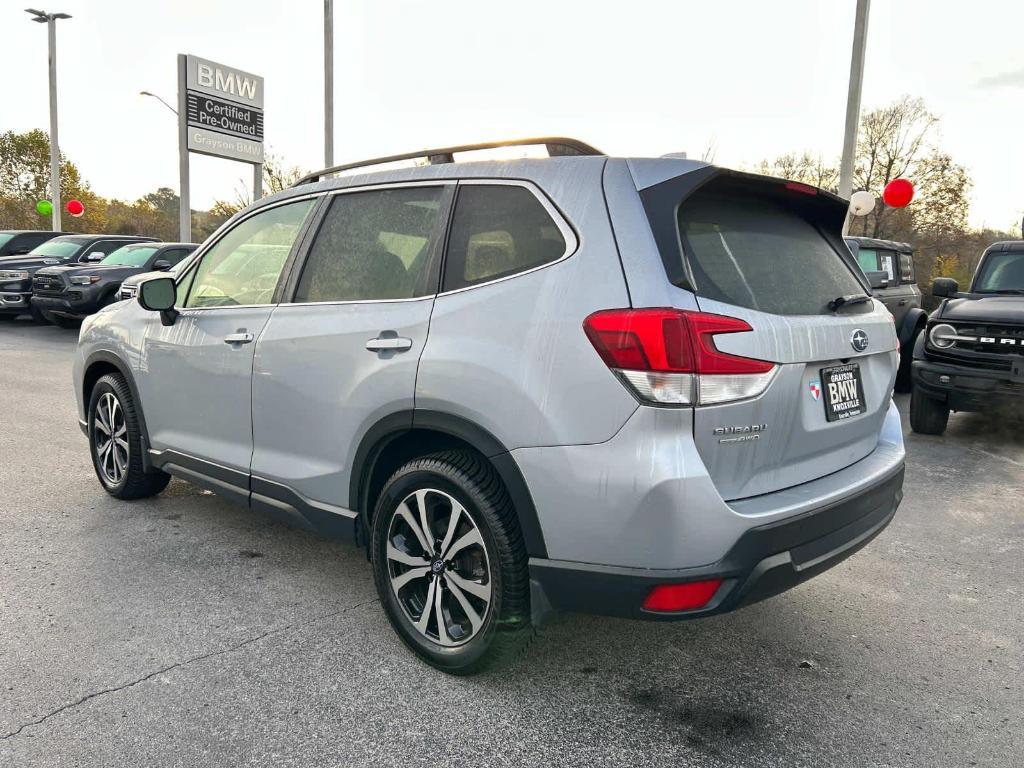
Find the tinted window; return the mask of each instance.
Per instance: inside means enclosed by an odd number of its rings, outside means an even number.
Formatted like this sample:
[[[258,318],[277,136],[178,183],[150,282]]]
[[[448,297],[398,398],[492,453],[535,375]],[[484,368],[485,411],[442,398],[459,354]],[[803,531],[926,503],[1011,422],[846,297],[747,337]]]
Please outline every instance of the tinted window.
[[[507,276],[558,260],[566,252],[566,242],[554,221],[534,194],[523,186],[500,185],[462,185],[459,189],[446,258],[444,290],[451,290]]]
[[[303,200],[268,209],[249,217],[232,228],[206,252],[196,270],[192,270],[187,281],[193,283],[185,307],[250,306],[270,303],[285,262],[314,201]]]
[[[16,236],[10,233],[0,233],[0,247],[1,247]]]
[[[191,250],[181,249],[168,249],[160,254],[157,260],[167,261],[172,267],[182,261],[186,256],[192,252]]]
[[[818,314],[826,312],[829,301],[840,296],[864,293],[863,286],[818,229],[794,210],[774,201],[740,194],[724,195],[709,192],[694,196],[680,206],[678,214],[679,229],[684,252],[689,262],[698,294],[719,301],[771,313],[787,315]]]
[[[1015,252],[995,252],[988,255],[985,259],[982,267],[975,280],[973,290],[981,292],[995,292],[1002,291],[1017,292],[1024,291],[1024,250]]]
[[[313,243],[296,292],[295,301],[304,302],[401,299],[436,292],[436,271],[429,268],[431,253],[436,241],[444,187],[412,187],[342,194],[335,196]]]

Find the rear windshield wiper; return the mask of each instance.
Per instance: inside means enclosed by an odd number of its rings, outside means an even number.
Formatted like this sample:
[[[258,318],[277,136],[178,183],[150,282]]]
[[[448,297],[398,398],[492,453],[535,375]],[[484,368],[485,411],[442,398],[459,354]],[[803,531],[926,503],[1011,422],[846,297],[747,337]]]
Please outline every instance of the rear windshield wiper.
[[[871,301],[871,297],[866,294],[850,294],[852,295],[840,296],[830,301],[827,306],[830,311],[836,312],[843,307],[849,305],[853,305]]]

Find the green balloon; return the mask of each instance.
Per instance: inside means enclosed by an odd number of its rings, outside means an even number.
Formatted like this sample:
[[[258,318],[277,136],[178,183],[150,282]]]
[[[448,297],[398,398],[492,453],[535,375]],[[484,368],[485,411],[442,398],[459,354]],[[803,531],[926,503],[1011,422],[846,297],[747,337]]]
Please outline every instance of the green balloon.
[[[36,203],[36,209],[39,214],[45,216],[52,215],[53,207],[51,202],[47,200],[41,200]]]

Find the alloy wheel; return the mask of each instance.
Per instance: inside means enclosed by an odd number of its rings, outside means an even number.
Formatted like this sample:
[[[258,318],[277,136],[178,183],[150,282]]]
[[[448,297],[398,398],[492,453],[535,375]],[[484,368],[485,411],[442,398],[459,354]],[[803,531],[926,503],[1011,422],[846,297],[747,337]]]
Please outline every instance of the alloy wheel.
[[[119,401],[112,392],[104,392],[97,401],[94,417],[93,437],[96,454],[97,463],[105,481],[114,487],[120,484],[128,469],[129,457],[129,447],[126,423],[123,410]]]
[[[485,623],[492,600],[489,560],[480,529],[462,504],[449,494],[435,489],[421,489],[409,494],[394,510],[388,527],[386,550],[388,574],[392,591],[406,616],[419,633],[431,641],[447,647],[461,646],[478,634]]]

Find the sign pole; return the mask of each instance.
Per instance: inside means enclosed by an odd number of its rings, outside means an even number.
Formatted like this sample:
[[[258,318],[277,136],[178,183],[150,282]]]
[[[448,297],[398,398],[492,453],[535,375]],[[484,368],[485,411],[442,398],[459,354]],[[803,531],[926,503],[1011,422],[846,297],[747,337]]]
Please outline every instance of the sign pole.
[[[868,18],[871,0],[857,0],[849,84],[843,149],[841,159],[839,186],[839,196],[847,200],[851,197],[858,125],[859,121]]]
[[[60,166],[58,132],[56,66],[56,41],[55,18],[52,14],[47,17],[48,35],[50,130],[51,199],[53,208],[52,213],[52,230],[56,232],[62,229],[61,214]]]
[[[325,91],[324,96],[325,102],[324,125],[324,145],[325,167],[331,167],[334,163],[333,156],[334,110],[333,101],[334,97],[333,70],[333,0],[324,0],[324,83]]]
[[[254,202],[262,198],[263,194],[263,163],[255,163],[253,166],[254,173],[253,182],[253,200]]]
[[[188,141],[186,81],[187,75],[186,54],[178,54],[178,129],[179,151],[179,236],[180,242],[191,242],[190,178]]]

